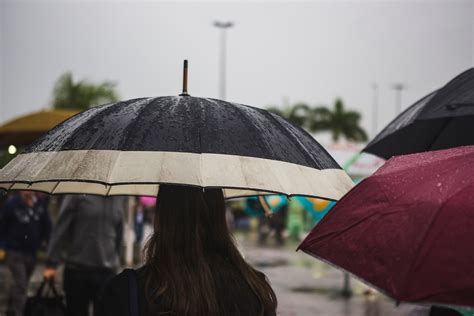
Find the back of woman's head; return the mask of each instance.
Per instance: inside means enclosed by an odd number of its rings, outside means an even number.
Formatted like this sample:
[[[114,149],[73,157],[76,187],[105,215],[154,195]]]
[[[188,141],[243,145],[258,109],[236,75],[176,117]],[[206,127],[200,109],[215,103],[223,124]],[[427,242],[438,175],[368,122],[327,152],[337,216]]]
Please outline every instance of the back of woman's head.
[[[175,315],[274,315],[277,305],[275,294],[263,276],[246,263],[235,246],[226,224],[224,195],[220,189],[204,189],[182,186],[161,185],[158,195],[153,234],[146,247],[146,264],[147,268],[146,293],[151,307],[159,298],[161,308],[166,307]]]

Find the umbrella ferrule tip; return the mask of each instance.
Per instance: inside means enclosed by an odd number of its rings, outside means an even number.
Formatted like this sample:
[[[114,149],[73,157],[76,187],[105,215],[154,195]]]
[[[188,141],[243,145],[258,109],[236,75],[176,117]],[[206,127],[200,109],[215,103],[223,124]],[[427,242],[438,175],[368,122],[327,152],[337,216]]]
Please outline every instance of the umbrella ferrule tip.
[[[183,71],[183,79],[182,94],[181,92],[180,96],[189,96],[187,87],[188,85],[188,61],[186,60],[184,60]]]

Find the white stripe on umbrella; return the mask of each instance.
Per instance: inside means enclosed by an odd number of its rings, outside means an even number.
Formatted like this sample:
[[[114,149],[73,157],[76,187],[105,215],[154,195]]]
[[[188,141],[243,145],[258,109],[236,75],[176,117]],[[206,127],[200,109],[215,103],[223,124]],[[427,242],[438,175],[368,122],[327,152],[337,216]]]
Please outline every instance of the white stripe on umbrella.
[[[0,188],[9,189],[26,189],[42,191],[55,194],[70,193],[82,193],[104,195],[120,195],[124,194],[147,195],[156,195],[160,183],[191,185],[203,187],[219,187],[226,188],[225,195],[230,197],[270,193],[280,193],[288,195],[306,195],[338,200],[353,186],[352,181],[342,169],[326,169],[320,170],[282,161],[242,156],[219,154],[202,154],[179,152],[96,150],[73,150],[56,152],[35,152],[20,155],[0,171]]]

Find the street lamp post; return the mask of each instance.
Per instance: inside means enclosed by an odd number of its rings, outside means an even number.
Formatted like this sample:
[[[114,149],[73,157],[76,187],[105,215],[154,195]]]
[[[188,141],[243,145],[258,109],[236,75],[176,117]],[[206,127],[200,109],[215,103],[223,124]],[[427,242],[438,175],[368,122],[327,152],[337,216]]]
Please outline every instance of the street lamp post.
[[[393,85],[393,89],[395,90],[396,106],[396,115],[400,114],[402,110],[402,91],[407,87],[402,83],[396,83],[394,84]]]
[[[378,90],[378,86],[377,82],[372,84],[373,94],[372,114],[372,129],[373,136],[374,138],[377,134],[378,128],[378,103],[379,95]]]
[[[221,34],[220,37],[220,55],[219,78],[219,98],[225,101],[226,97],[226,33],[227,29],[231,28],[235,23],[228,21],[227,22],[215,21],[214,26],[218,28]]]

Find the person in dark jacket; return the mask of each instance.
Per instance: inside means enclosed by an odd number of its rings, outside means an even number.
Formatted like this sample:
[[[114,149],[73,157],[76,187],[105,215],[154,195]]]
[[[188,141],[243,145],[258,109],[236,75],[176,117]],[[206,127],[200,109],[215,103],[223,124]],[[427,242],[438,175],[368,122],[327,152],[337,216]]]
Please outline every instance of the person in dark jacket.
[[[63,280],[63,286],[66,296],[66,303],[68,316],[84,316],[89,314],[89,306],[92,302],[94,306],[94,315],[98,315],[97,310],[97,302],[105,282],[115,275],[120,263],[120,256],[123,240],[124,221],[128,198],[124,197],[107,197],[88,195],[67,195],[61,205],[59,218],[53,231],[49,244],[46,264],[46,268],[43,274],[45,278],[54,278],[56,274],[56,269],[61,261],[63,251],[65,264]]]
[[[26,299],[28,284],[36,263],[36,253],[41,245],[48,240],[51,229],[51,224],[47,206],[47,197],[38,198],[34,192],[30,191],[21,191],[13,194],[7,201],[1,212],[0,219],[0,240],[2,240],[7,253],[6,264],[11,272],[14,283],[10,289],[9,300],[9,305],[7,315],[18,316],[22,316]]]
[[[107,285],[100,303],[100,316],[152,316],[156,315],[205,316],[221,315],[232,316],[276,315],[277,301],[275,294],[264,275],[247,264],[235,245],[226,223],[224,195],[221,189],[206,189],[183,186],[160,185],[154,219],[154,232],[148,242],[145,250],[146,254],[145,265],[136,271],[134,279],[128,272],[123,272],[112,279]],[[131,299],[130,292],[137,300]],[[136,306],[129,302],[137,302]]]

